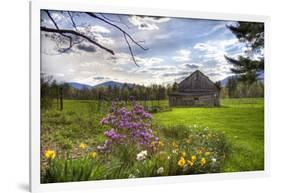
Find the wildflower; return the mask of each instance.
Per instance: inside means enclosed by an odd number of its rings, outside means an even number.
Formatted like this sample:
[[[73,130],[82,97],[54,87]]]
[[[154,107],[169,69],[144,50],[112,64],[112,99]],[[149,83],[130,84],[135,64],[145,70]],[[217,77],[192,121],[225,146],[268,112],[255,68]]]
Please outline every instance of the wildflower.
[[[136,158],[138,161],[142,161],[142,160],[146,159],[147,154],[147,150],[143,150],[145,151],[140,151],[142,152],[138,153]]]
[[[181,155],[184,157],[186,157],[186,153],[185,152],[181,152]]]
[[[54,159],[56,155],[55,151],[51,150],[47,150],[46,152],[45,150],[45,157],[49,159]]]
[[[205,156],[209,156],[210,154],[210,152],[205,152]]]
[[[187,161],[188,165],[192,167],[194,163],[192,161],[188,160]]]
[[[171,151],[173,152],[171,153],[178,154],[178,150],[176,149],[175,149]]]
[[[158,141],[158,145],[159,147],[163,147],[164,145],[164,143],[162,141]]]
[[[181,157],[179,161],[178,162],[178,166],[183,167],[184,167],[184,166],[186,162],[184,158],[185,157]]]
[[[85,149],[86,148],[86,144],[84,143],[80,143],[79,148],[81,149]]]
[[[193,162],[197,160],[195,159],[197,159],[195,155],[194,154],[191,158],[192,163]]]
[[[161,167],[157,169],[157,174],[162,174],[164,172],[164,168],[162,167]]]
[[[96,158],[97,154],[95,151],[91,153],[91,156],[94,160]]]
[[[178,148],[178,144],[175,142],[173,142],[172,145],[174,148]]]
[[[206,159],[204,158],[203,157],[200,161],[201,166],[204,166],[206,163]]]
[[[169,156],[167,156],[167,159],[170,160],[172,158]]]
[[[214,164],[216,162],[216,158],[213,158],[211,159]]]
[[[136,176],[132,174],[130,174],[128,178],[135,178]]]

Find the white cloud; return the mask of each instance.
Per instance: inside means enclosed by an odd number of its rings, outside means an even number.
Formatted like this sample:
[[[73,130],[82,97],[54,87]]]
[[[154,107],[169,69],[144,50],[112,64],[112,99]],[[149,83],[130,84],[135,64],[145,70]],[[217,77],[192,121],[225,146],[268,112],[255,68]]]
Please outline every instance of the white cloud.
[[[198,43],[193,47],[194,49],[202,52],[202,58],[206,60],[212,59],[217,62],[220,63],[225,63],[225,59],[224,56],[227,55],[226,48],[229,46],[234,45],[238,43],[238,40],[236,39],[230,39],[228,40],[223,40],[209,41],[205,43]],[[242,50],[241,51],[242,53]]]
[[[96,25],[92,26],[91,25],[90,29],[92,32],[101,33],[110,33],[110,30],[102,26]]]
[[[143,30],[158,30],[159,28],[157,24],[158,24],[162,23],[167,22],[171,19],[169,18],[164,18],[166,17],[158,18],[154,17],[140,16],[133,16],[129,17],[129,22],[136,26],[138,26],[138,29]]]
[[[93,39],[97,40],[98,43],[107,45],[111,45],[115,43],[115,41],[111,38],[105,36],[104,34],[109,34],[110,32],[110,30],[102,26],[96,25],[92,26],[80,27],[77,27],[77,30],[81,33],[86,35]]]
[[[182,49],[177,52],[179,54],[176,56],[172,57],[173,60],[177,62],[186,62],[190,60],[190,57],[191,51]]]

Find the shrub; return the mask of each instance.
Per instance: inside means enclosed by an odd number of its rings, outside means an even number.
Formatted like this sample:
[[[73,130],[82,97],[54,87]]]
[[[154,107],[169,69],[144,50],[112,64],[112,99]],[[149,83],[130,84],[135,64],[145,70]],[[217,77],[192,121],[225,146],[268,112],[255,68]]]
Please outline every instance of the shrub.
[[[133,106],[128,110],[124,107],[121,106],[122,104],[115,102],[112,103],[111,112],[105,117],[101,120],[101,124],[111,129],[103,132],[107,139],[104,144],[98,147],[99,150],[103,152],[108,152],[117,154],[119,157],[123,158],[122,160],[127,162],[130,158],[135,157],[136,152],[146,149],[146,150],[150,151],[154,150],[152,144],[157,143],[158,139],[153,132],[152,125],[152,118],[151,114],[146,112],[143,107],[137,103],[133,101]]]

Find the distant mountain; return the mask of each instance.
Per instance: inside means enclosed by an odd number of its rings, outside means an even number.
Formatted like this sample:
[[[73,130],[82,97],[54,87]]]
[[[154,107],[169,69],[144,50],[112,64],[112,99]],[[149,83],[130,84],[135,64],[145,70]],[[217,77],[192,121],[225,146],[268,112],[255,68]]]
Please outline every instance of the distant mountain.
[[[225,78],[221,80],[220,79],[221,86],[224,87],[226,86],[228,81],[231,76],[229,76]]]
[[[94,86],[95,87],[103,87],[101,86],[106,87],[113,87],[111,88],[115,87],[118,87],[119,88],[123,87],[125,83],[122,83],[114,81],[108,81]],[[132,87],[133,85],[134,84],[128,83],[127,82],[128,87]]]
[[[88,89],[100,87],[112,87],[112,88],[116,86],[116,87],[120,88],[124,86],[125,83],[122,83],[114,81],[106,81],[108,82],[101,83],[97,85],[93,86],[85,84],[78,83],[74,82],[69,82],[68,84],[73,88],[80,90],[85,89],[85,88]],[[127,82],[128,87],[132,87],[133,85],[134,84],[128,83]]]
[[[227,84],[227,83],[231,76],[229,76],[225,78],[221,80],[220,80],[222,88],[223,86],[224,88]],[[258,80],[263,82],[264,80],[264,72],[257,72],[257,78]]]
[[[80,90],[85,89],[85,88],[88,89],[92,88],[92,86],[85,84],[78,83],[74,82],[69,82],[68,84],[73,88]]]

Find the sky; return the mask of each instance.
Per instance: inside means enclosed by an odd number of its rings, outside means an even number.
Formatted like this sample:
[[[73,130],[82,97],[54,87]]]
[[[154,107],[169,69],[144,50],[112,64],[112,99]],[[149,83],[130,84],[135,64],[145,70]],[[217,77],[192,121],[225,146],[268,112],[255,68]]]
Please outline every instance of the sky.
[[[51,15],[60,29],[74,29],[81,33],[90,37],[102,45],[114,51],[113,55],[97,47],[85,39],[71,48],[73,49],[63,53],[59,52],[62,48],[66,48],[68,44],[67,39],[62,39],[49,33],[41,32],[41,72],[48,76],[51,76],[59,82],[74,82],[91,85],[96,85],[108,81],[115,81],[125,83],[132,83],[144,85],[158,84],[165,85],[175,82],[179,82],[196,70],[200,70],[205,74],[213,81],[221,80],[231,75],[230,69],[232,65],[227,63],[224,57],[225,55],[235,57],[244,53],[247,47],[236,38],[227,27],[227,25],[236,25],[235,21],[206,20],[198,19],[176,18],[165,18],[146,16],[103,14],[96,14],[101,17],[106,18],[126,31],[139,43],[149,50],[142,50],[135,44],[130,42],[134,54],[139,67],[134,64],[122,32],[110,25],[100,20],[90,17],[84,13],[70,12],[76,24],[76,30],[74,27],[67,12],[54,11],[50,11]],[[41,12],[41,26],[51,27],[55,27],[44,11]]]

